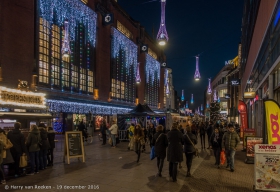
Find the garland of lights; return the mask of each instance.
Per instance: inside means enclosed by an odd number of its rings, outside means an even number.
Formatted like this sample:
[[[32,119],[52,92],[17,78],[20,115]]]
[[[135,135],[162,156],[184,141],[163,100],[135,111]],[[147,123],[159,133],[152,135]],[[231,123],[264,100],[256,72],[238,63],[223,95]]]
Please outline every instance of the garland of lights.
[[[124,53],[125,59],[125,66],[128,71],[130,71],[129,68],[132,64],[133,68],[133,73],[136,74],[137,72],[137,52],[138,48],[136,44],[130,40],[119,31],[116,29],[112,27],[112,33],[113,37],[112,42],[112,56],[113,58],[117,58],[118,54],[119,54],[120,50],[124,50],[125,54]]]
[[[96,28],[97,14],[91,9],[84,4],[79,0],[39,0],[40,8],[40,17],[41,17],[52,23],[54,22],[54,15],[55,13],[56,22],[57,24],[62,26],[63,25],[66,18],[69,22],[69,36],[71,41],[75,41],[75,29],[78,25],[79,23],[83,23],[85,27],[87,30],[88,41],[90,42],[93,47],[95,47],[96,37]]]
[[[127,113],[132,110],[129,108],[124,108],[107,106],[91,104],[79,103],[75,102],[71,102],[55,100],[48,100],[50,99],[46,100],[50,112],[55,112],[53,113],[62,112],[68,112],[80,114],[86,114],[90,112],[93,114],[104,114],[108,115],[117,114],[123,114]]]
[[[146,80],[148,83],[151,77],[151,79],[152,83],[155,79],[156,74],[157,74],[157,78],[159,81],[160,77],[160,63],[155,59],[148,54],[146,54],[146,68],[145,66],[146,76],[147,76]]]

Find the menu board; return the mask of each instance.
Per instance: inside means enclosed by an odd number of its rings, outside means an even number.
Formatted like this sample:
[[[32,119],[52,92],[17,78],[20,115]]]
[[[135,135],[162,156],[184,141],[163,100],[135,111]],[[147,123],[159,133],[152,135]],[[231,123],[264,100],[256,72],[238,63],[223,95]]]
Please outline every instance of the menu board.
[[[67,161],[69,165],[70,163],[70,158],[77,158],[82,157],[83,162],[85,162],[85,159],[83,141],[82,132],[80,131],[66,131],[65,134],[65,154],[67,157]]]
[[[280,145],[257,144],[256,144],[255,147],[255,179],[254,177],[255,185],[255,190],[272,191],[280,191]]]
[[[79,133],[70,133],[72,134],[68,134],[68,143],[69,149],[68,149],[70,157],[71,156],[82,155],[82,149],[81,142],[81,138]]]
[[[257,137],[246,137],[247,142],[246,143],[247,147],[246,148],[246,156],[249,157],[254,157],[255,152],[254,151],[254,146],[257,144],[262,144],[263,142],[263,138]]]
[[[245,138],[250,137],[254,137],[255,135],[255,129],[244,129],[243,144],[243,149],[246,149],[247,145],[247,143],[246,145],[247,139]]]

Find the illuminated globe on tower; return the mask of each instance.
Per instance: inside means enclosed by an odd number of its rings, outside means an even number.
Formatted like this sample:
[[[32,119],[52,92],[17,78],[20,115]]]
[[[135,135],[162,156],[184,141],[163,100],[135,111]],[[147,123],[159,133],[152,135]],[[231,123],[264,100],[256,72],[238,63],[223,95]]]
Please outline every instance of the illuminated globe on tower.
[[[157,40],[159,44],[159,45],[163,46],[167,43],[168,39],[168,35],[166,30],[165,21],[165,10],[166,0],[161,0],[161,21],[159,30],[157,36]]]

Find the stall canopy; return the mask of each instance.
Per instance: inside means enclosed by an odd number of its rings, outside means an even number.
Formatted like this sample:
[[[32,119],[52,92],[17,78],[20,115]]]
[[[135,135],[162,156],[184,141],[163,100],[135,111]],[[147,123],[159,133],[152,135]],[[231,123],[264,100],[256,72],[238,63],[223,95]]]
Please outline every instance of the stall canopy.
[[[127,114],[125,115],[132,116],[156,116],[159,114],[157,114],[152,110],[150,109],[148,105],[143,105],[139,103],[136,107]]]

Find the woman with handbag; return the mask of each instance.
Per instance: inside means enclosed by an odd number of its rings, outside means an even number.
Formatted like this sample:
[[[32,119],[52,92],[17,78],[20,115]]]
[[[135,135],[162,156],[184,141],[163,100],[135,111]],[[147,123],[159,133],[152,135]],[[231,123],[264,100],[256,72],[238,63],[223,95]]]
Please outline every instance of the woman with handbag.
[[[155,155],[157,159],[158,175],[159,177],[163,176],[161,174],[164,162],[164,160],[166,156],[166,149],[168,146],[168,142],[167,137],[163,132],[163,127],[162,125],[158,125],[156,128],[156,133],[153,137],[152,142],[152,146],[156,147],[155,148]]]
[[[145,144],[144,137],[144,133],[140,124],[138,124],[135,126],[134,133],[134,149],[137,155],[137,163],[139,162],[141,151],[141,146]]]
[[[187,124],[186,131],[186,132],[184,136],[184,152],[186,157],[187,173],[186,177],[191,177],[190,171],[191,169],[193,157],[194,153],[197,152],[195,146],[196,143],[197,145],[197,137],[192,132],[192,128],[188,125]]]

